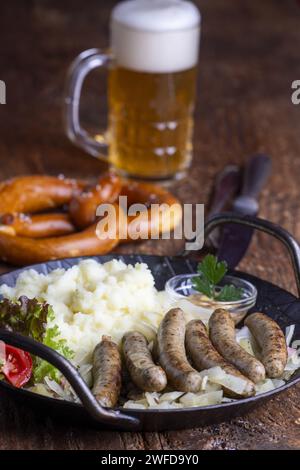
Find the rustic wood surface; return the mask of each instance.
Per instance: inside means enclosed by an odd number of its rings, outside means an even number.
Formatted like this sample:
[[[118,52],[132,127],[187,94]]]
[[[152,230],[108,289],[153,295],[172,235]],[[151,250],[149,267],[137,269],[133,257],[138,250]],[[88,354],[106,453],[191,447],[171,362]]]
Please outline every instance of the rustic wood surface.
[[[174,190],[183,202],[207,202],[215,173],[229,162],[242,162],[246,155],[259,151],[265,151],[273,157],[273,175],[261,198],[261,216],[281,224],[300,239],[300,138],[300,108],[291,104],[291,81],[300,78],[299,39],[300,4],[295,1],[257,0],[199,0],[203,16],[203,26],[195,139],[195,155],[193,167],[188,178],[175,186]],[[64,135],[61,119],[64,79],[68,64],[82,50],[92,47],[105,47],[108,42],[108,16],[114,1],[82,0],[12,0],[1,5],[0,24],[0,78],[7,83],[7,105],[0,105],[0,178],[27,173],[64,173],[70,176],[95,177],[106,166],[72,146]],[[0,449],[289,449],[300,448],[300,386],[294,388],[243,418],[236,419],[229,423],[191,430],[159,433],[128,433],[104,432],[56,423],[51,417],[45,418],[15,404],[5,397],[0,396]],[[295,292],[294,278],[285,253],[277,243],[261,235],[254,238],[250,251],[240,267]],[[104,76],[96,74],[88,81],[83,113],[88,115],[87,121],[92,125],[105,124],[105,104],[101,98],[105,89]],[[138,246],[121,248],[126,251],[172,254],[179,249],[178,243],[154,241]],[[9,266],[1,266],[1,272],[9,270]]]

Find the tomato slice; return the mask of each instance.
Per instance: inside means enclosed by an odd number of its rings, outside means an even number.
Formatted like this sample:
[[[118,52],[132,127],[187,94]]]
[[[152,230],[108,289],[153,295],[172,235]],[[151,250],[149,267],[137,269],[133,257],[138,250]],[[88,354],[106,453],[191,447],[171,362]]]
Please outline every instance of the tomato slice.
[[[31,377],[32,373],[32,359],[29,353],[17,348],[13,347],[9,345],[5,345],[5,351],[6,359],[5,363],[2,367],[1,371],[9,382],[16,387],[19,388],[28,382]]]

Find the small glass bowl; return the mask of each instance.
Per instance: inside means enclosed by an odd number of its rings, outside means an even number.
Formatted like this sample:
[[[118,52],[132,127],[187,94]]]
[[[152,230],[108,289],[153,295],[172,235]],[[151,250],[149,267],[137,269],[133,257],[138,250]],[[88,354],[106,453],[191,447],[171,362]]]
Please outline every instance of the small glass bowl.
[[[198,291],[193,288],[193,279],[199,277],[199,274],[184,274],[175,276],[168,280],[165,285],[165,289],[171,300],[175,302],[180,300],[185,299],[196,305],[205,309],[213,311],[218,308],[224,308],[230,312],[236,324],[240,322],[245,316],[249,309],[255,305],[257,297],[257,290],[255,286],[244,279],[228,275],[226,275],[218,285],[216,290],[220,289],[225,285],[230,284],[238,288],[243,288],[243,295],[241,299],[236,301],[218,301],[209,299],[205,297],[196,301],[195,303],[195,299],[190,299],[187,297],[194,295],[201,295]]]

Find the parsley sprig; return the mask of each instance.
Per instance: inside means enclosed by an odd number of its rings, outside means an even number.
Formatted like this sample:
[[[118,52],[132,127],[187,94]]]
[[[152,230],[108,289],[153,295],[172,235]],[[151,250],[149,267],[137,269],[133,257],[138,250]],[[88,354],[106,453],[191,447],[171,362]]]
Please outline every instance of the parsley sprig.
[[[219,262],[215,256],[209,254],[198,264],[197,271],[200,275],[193,280],[193,287],[198,291],[211,299],[219,301],[232,301],[241,300],[243,293],[243,288],[237,288],[231,284],[224,285],[221,289],[216,287],[224,277],[228,270],[227,262],[223,261]]]

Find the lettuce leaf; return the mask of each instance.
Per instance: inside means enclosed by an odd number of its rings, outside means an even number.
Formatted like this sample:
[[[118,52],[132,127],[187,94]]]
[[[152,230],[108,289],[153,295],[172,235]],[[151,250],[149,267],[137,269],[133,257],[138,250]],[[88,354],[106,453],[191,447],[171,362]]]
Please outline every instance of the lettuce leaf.
[[[47,346],[55,350],[61,354],[67,359],[71,359],[74,357],[74,353],[67,345],[65,339],[59,339],[60,334],[59,329],[57,325],[47,328],[43,342]],[[46,376],[58,382],[60,381],[61,373],[53,366],[44,360],[36,357],[36,363],[34,369],[34,379],[35,383],[42,382],[45,377]]]
[[[46,303],[41,303],[36,299],[30,299],[25,296],[21,296],[17,301],[13,301],[6,298],[0,301],[0,328],[4,328],[30,337],[38,341],[42,342],[45,334],[49,312],[51,309],[50,305]]]
[[[48,322],[54,320],[54,313],[52,307],[45,302],[43,304],[36,299],[30,299],[25,296],[21,296],[16,302],[8,299],[4,299],[0,301],[0,328],[4,328],[16,332],[20,333],[42,343],[58,352],[68,359],[72,359],[74,355],[73,351],[68,347],[64,339],[59,338],[60,332],[57,325],[52,326],[48,326]],[[33,377],[35,382],[42,382],[46,375],[59,383],[61,375],[56,368],[41,358],[35,357],[33,363]]]

